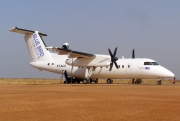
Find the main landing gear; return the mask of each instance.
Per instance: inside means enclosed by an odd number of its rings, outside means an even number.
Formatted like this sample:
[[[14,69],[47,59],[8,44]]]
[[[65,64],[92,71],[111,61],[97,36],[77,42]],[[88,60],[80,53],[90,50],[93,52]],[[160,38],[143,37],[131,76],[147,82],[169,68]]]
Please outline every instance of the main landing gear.
[[[113,82],[113,80],[111,79],[107,79],[107,84],[112,84]]]
[[[85,79],[83,80],[83,84],[88,84],[94,82],[94,83],[98,83],[98,78],[96,79]]]

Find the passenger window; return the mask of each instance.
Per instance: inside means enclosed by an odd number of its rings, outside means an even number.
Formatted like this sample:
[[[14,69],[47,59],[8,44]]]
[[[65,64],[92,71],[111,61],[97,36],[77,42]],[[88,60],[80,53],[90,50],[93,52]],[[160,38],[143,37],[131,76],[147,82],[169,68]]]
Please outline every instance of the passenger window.
[[[122,68],[124,68],[124,65],[122,65]]]
[[[130,65],[128,65],[128,68],[130,68]]]

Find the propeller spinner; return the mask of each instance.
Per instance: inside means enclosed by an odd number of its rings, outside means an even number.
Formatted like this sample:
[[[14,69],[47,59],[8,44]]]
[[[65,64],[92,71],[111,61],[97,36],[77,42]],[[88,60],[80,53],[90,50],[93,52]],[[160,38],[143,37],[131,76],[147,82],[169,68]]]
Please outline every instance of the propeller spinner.
[[[111,57],[110,69],[108,70],[111,71],[112,69],[114,63],[117,69],[119,68],[119,67],[116,62],[118,60],[117,56],[116,58],[117,47],[116,47],[113,54],[112,53],[110,49],[108,49],[109,53]]]

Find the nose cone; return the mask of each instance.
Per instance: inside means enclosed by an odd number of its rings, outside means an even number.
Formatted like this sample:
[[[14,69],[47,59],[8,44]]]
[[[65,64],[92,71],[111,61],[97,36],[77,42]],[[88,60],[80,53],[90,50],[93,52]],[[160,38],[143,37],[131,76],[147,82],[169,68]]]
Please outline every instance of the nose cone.
[[[174,78],[175,76],[172,72],[165,68],[163,70],[162,77],[167,78]]]
[[[176,76],[172,73],[172,72],[168,70],[167,74],[166,72],[167,77],[172,78]]]

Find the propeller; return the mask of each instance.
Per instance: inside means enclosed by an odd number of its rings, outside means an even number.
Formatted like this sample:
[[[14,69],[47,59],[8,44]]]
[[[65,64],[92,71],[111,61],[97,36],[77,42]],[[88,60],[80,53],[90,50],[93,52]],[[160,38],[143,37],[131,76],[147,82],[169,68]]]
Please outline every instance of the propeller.
[[[111,57],[110,69],[108,70],[111,71],[112,69],[114,63],[117,69],[119,68],[119,67],[116,62],[118,60],[117,56],[116,58],[117,47],[116,47],[113,54],[112,53],[110,49],[108,49],[109,53]]]
[[[132,53],[132,57],[134,60],[135,56],[135,49],[133,47]]]

